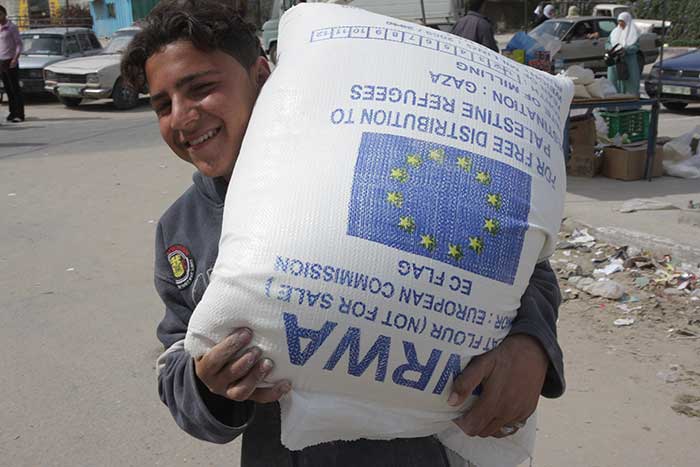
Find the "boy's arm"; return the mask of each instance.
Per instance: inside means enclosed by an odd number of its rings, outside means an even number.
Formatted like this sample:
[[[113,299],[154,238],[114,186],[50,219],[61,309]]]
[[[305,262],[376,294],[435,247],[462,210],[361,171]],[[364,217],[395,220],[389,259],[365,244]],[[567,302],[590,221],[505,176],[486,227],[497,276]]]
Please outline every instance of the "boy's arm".
[[[166,307],[165,317],[158,326],[157,335],[166,350],[159,358],[157,364],[158,386],[160,398],[168,407],[178,426],[194,437],[216,443],[226,443],[231,441],[243,432],[253,419],[255,406],[253,401],[236,402],[212,393],[200,382],[195,373],[193,358],[184,350],[184,340],[192,310],[186,305],[179,290],[171,279],[170,268],[164,253],[165,249],[162,240],[161,230],[159,225],[156,243],[155,286]]]
[[[525,293],[522,298],[518,317],[513,323],[510,333],[498,347],[472,359],[455,381],[448,402],[454,406],[460,406],[479,384],[483,385],[480,396],[472,406],[455,422],[469,436],[486,436],[504,437],[516,431],[535,410],[541,393],[552,397],[560,395],[564,390],[563,367],[561,351],[556,340],[556,320],[561,299],[555,274],[545,261],[536,266]]]
[[[528,286],[521,300],[521,305],[508,336],[519,334],[529,335],[538,341],[547,355],[549,362],[544,384],[541,393],[543,397],[554,398],[561,396],[565,389],[565,384],[562,351],[558,343],[556,325],[558,317],[558,311],[561,301],[561,295],[556,276],[547,260],[536,265]]]

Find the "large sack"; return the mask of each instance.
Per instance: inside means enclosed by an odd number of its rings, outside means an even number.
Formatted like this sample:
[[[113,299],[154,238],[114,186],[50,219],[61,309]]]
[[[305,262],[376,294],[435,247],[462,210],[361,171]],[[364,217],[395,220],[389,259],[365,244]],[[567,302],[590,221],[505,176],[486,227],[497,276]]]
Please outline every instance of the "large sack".
[[[502,465],[528,456],[534,439],[533,423],[506,440],[467,439],[451,422],[465,407],[455,409],[446,404],[452,381],[471,357],[495,348],[507,334],[535,264],[553,252],[562,215],[565,187],[562,132],[573,92],[571,82],[520,65],[481,46],[452,35],[348,7],[308,3],[291,9],[280,21],[279,64],[259,96],[227,194],[219,254],[208,289],[191,318],[185,346],[194,357],[201,355],[239,326],[253,329],[256,344],[277,364],[270,380],[291,379],[294,390],[282,400],[282,443],[293,449],[336,439],[412,437],[439,433],[444,442],[482,467]]]

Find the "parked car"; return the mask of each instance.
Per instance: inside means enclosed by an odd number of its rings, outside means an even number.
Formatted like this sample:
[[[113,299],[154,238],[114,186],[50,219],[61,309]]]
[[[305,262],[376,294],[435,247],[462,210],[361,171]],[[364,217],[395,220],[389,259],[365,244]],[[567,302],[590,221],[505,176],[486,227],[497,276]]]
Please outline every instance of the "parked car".
[[[592,15],[595,16],[609,17],[615,19],[622,13],[626,12],[632,14],[635,25],[639,28],[641,32],[653,32],[660,36],[665,28],[667,32],[671,26],[671,21],[666,21],[650,19],[641,19],[637,17],[632,6],[619,4],[598,4],[593,7]]]
[[[561,50],[552,59],[554,63],[558,63],[561,69],[575,64],[591,69],[598,75],[606,75],[607,67],[604,60],[605,50],[605,45],[610,34],[617,24],[615,18],[595,17],[571,17],[567,18],[547,20],[527,34],[540,41],[552,36],[562,42]],[[638,59],[640,70],[646,64],[654,63],[658,56],[658,48],[660,44],[657,34],[652,33],[645,33],[640,36],[639,44],[640,48]]]
[[[122,109],[129,109],[135,107],[138,103],[140,93],[147,90],[136,90],[126,85],[120,75],[120,67],[121,55],[136,34],[141,30],[137,27],[130,27],[117,30],[108,45],[97,55],[66,60],[53,64],[44,70],[45,89],[57,96],[62,103],[68,107],[76,107],[85,99],[93,99],[112,98],[115,108]]]
[[[690,103],[700,103],[700,50],[695,50],[669,59],[664,59],[662,70],[658,63],[652,69],[648,78],[644,84],[647,94],[651,97],[657,97],[659,74],[662,73],[662,93],[663,105],[670,110],[682,110]]]
[[[21,38],[24,48],[19,63],[19,80],[24,94],[37,94],[46,92],[43,77],[43,69],[50,64],[69,58],[93,55],[102,51],[102,46],[94,33],[88,28],[43,28],[21,32]]]

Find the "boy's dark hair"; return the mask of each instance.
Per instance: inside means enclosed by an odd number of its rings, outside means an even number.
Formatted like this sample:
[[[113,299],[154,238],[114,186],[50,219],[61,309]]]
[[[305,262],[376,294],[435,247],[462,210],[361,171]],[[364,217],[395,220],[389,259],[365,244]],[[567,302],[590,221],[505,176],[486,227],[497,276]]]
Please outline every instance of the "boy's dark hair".
[[[485,1],[486,0],[468,0],[468,9],[469,11],[480,12],[481,9]]]
[[[253,26],[243,20],[238,9],[224,0],[162,0],[140,24],[142,29],[133,39],[124,53],[121,64],[122,78],[135,89],[143,89],[146,83],[145,70],[146,61],[169,44],[181,40],[191,42],[196,48],[205,52],[220,50],[232,56],[245,68],[249,69],[261,54],[261,47]]]
[[[6,15],[7,15],[7,11],[3,5],[0,5],[0,12]]]

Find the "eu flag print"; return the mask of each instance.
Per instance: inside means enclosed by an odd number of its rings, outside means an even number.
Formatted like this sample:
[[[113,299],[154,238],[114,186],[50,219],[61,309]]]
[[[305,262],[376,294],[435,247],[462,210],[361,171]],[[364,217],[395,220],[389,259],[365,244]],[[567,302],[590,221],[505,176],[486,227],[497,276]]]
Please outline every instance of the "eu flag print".
[[[365,132],[362,137],[355,169],[349,212],[348,234],[446,263],[494,280],[512,285],[516,275],[527,229],[530,204],[531,176],[509,165],[465,150],[401,136]]]

